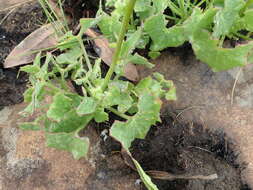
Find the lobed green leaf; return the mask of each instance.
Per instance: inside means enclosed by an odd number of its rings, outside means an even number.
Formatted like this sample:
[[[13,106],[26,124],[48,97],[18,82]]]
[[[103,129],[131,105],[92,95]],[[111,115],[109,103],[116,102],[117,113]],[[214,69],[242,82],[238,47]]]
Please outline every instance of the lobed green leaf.
[[[108,113],[105,112],[103,108],[98,108],[94,114],[94,119],[97,123],[101,123],[109,120],[109,116]]]
[[[76,110],[78,115],[83,116],[81,115],[86,115],[91,114],[95,112],[97,107],[97,102],[94,98],[90,97],[84,97],[82,102],[81,103],[77,108],[77,110]]]
[[[214,37],[219,38],[220,36],[224,36],[229,34],[233,26],[240,17],[239,12],[240,14],[240,10],[244,7],[245,3],[245,1],[243,0],[225,0],[224,3],[224,8],[221,9],[216,15],[214,21],[215,24],[213,34]]]
[[[71,110],[72,106],[72,99],[68,97],[61,93],[57,93],[53,98],[53,102],[50,106],[48,111],[47,112],[47,117],[54,120],[59,122],[65,115],[66,114]]]
[[[118,105],[119,111],[123,113],[129,109],[132,105],[133,104],[133,100],[130,94],[131,92],[132,86],[129,82],[123,81],[117,81],[110,83],[108,87],[109,90],[106,93],[105,91],[105,95],[103,99],[102,106],[106,108],[110,108],[109,107]]]
[[[159,116],[161,106],[161,102],[156,100],[155,97],[148,93],[145,93],[139,97],[139,101],[137,106],[139,111],[126,122],[122,122],[116,121],[111,128],[110,132],[111,133],[109,134],[123,144],[122,145],[125,149],[129,149],[133,140],[137,138],[144,139],[152,124],[153,126],[157,121],[161,121]]]
[[[74,134],[63,133],[59,133],[57,134],[47,134],[46,137],[46,143],[48,147],[52,147],[58,149],[67,151],[71,152],[74,158],[78,160],[79,159],[82,157],[86,157],[88,152],[89,146],[89,139],[85,137],[81,138],[79,138],[72,135]]]
[[[123,43],[120,56],[121,56],[121,59],[123,59],[127,57],[128,55],[132,53],[132,52],[136,47],[139,42],[139,41],[141,38],[142,31],[143,30],[139,29],[132,34],[130,36],[127,40]]]
[[[154,51],[159,51],[164,49],[168,47],[176,47],[181,45],[187,40],[187,36],[185,36],[183,28],[179,26],[174,26],[168,29],[166,27],[166,23],[167,25],[165,18],[163,14],[159,14],[151,17],[144,23],[144,31],[148,33],[152,40],[151,50]]]
[[[75,112],[77,111],[73,109],[68,112],[64,114],[64,115],[59,122],[52,121],[48,119],[45,122],[46,131],[57,133],[58,132],[64,132],[68,133],[78,130],[76,129],[81,129],[86,127],[93,117],[93,115],[81,116],[80,116]]]
[[[192,42],[192,46],[197,58],[206,63],[215,71],[221,71],[230,69],[235,67],[242,66],[243,66],[248,63],[248,61],[249,53],[252,52],[253,48],[253,42],[251,42],[247,44],[238,46],[234,48],[222,48],[218,47],[218,41],[213,39],[211,39],[211,37],[210,33],[206,31],[202,31],[194,36],[194,40]]]
[[[249,9],[245,11],[244,14],[244,19],[243,17],[245,24],[245,26],[247,30],[253,32],[253,9]]]

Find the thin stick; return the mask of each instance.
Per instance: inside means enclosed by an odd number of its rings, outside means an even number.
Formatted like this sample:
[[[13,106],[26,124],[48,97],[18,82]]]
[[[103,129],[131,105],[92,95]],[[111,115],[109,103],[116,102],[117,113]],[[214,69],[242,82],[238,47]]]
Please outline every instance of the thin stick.
[[[152,178],[156,179],[167,180],[184,179],[191,180],[195,179],[204,180],[214,180],[218,178],[218,175],[217,174],[207,175],[208,176],[202,175],[196,175],[192,176],[185,174],[180,175],[172,174],[167,172],[161,171],[147,171],[147,175],[148,173]]]
[[[16,8],[13,8],[12,10],[8,12],[0,22],[0,27],[2,24],[10,15]]]
[[[204,106],[192,106],[190,107],[189,107],[183,110],[179,113],[176,115],[176,119],[183,113],[186,111],[193,109],[199,108],[200,109],[204,108]]]
[[[188,146],[188,148],[195,148],[209,153],[213,153],[212,152],[206,149],[200,147],[194,146]]]
[[[239,79],[240,74],[242,70],[242,69],[241,67],[236,76],[236,78],[232,89],[231,96],[231,107],[233,104],[234,94],[236,85]]]

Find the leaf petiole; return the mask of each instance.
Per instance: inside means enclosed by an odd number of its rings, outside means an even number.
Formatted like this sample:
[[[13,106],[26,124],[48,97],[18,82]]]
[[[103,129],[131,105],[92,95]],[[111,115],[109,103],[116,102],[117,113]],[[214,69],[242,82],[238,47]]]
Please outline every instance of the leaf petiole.
[[[82,37],[78,36],[77,38],[83,52],[86,63],[88,67],[89,71],[92,71],[92,66],[89,59],[88,55],[83,43]]]
[[[113,113],[123,118],[124,119],[128,120],[129,118],[130,120],[130,116],[127,115],[118,111],[118,110],[111,107],[109,108],[105,108],[107,109]]]

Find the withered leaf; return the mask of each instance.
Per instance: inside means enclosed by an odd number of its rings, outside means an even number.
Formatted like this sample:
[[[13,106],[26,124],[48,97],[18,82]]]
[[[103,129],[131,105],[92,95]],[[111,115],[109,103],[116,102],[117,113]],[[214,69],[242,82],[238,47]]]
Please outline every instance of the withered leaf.
[[[9,54],[4,63],[4,68],[8,68],[21,65],[27,64],[33,62],[34,59],[36,55],[35,50],[39,51],[46,48],[52,47],[56,45],[57,45],[57,39],[55,35],[54,34],[54,29],[52,25],[48,24],[41,27],[33,32],[28,36],[19,44],[14,48],[10,54]]]

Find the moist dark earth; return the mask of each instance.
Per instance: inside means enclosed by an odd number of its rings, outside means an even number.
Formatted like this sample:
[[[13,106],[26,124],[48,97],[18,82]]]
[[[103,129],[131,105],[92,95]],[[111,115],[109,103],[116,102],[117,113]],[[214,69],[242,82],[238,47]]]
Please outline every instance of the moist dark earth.
[[[165,171],[172,174],[182,174],[188,176],[201,175],[205,176],[215,174],[219,175],[217,180],[182,180],[168,181],[154,180],[160,190],[166,190],[173,189],[178,190],[182,189],[189,190],[213,190],[217,189],[221,190],[225,190],[229,189],[234,190],[243,190],[250,189],[241,181],[240,173],[243,169],[243,164],[236,163],[236,154],[233,150],[235,145],[232,144],[230,139],[227,139],[226,135],[219,131],[212,132],[198,125],[193,123],[185,125],[178,123],[174,119],[163,118],[163,123],[157,126],[152,128],[147,137],[146,140],[136,140],[133,145],[132,150],[133,155],[141,164],[145,171],[152,170]]]
[[[45,22],[45,18],[41,9],[38,4],[26,4],[25,6],[19,7],[14,10],[3,22],[0,26],[0,107],[21,103],[23,99],[22,95],[25,89],[26,85],[27,76],[22,73],[17,77],[18,72],[18,68],[8,69],[3,69],[3,64],[5,59],[12,49],[27,36],[36,29],[40,27]],[[8,15],[8,10],[4,13],[0,13],[0,20],[2,20],[7,13]]]
[[[141,165],[145,171],[155,170],[158,171],[164,171],[174,175],[194,176],[199,175],[207,176],[214,174],[218,174],[218,179],[212,180],[186,180],[182,179],[170,181],[171,180],[161,180],[153,179],[152,181],[158,186],[159,190],[243,190],[251,190],[241,177],[241,173],[246,165],[246,164],[236,162],[239,152],[234,152],[236,145],[234,145],[232,139],[228,139],[222,131],[210,131],[202,126],[194,123],[188,124],[180,123],[170,116],[167,116],[162,118],[162,123],[152,127],[144,141],[139,139],[134,141],[130,150],[133,156]],[[102,144],[105,155],[109,155],[113,152],[120,151],[120,144],[110,138]],[[105,124],[104,127],[99,126],[99,131],[109,127],[109,124]],[[145,186],[142,186],[141,190],[146,190]]]
[[[153,180],[157,185],[160,190],[168,190],[172,189],[177,190],[249,190],[249,187],[245,184],[241,178],[241,172],[245,165],[242,163],[236,163],[238,153],[233,151],[235,146],[232,139],[228,139],[222,131],[210,131],[197,124],[183,124],[176,121],[170,116],[163,117],[163,122],[152,128],[145,140],[136,140],[133,144],[131,151],[133,155],[140,163],[145,171],[152,170],[165,171],[175,175],[185,175],[189,176],[218,174],[218,179],[214,180],[176,180],[172,181],[160,180]],[[45,18],[38,4],[28,4],[12,12],[0,26],[0,107],[17,104],[23,101],[22,95],[26,87],[27,76],[22,73],[17,77],[19,68],[3,69],[3,63],[6,57],[15,46],[33,31],[45,23]],[[94,5],[84,5],[85,1],[68,1],[66,5],[69,9],[65,10],[74,17],[80,17],[80,15],[94,15]],[[101,145],[105,154],[111,154],[112,152],[120,150],[120,145],[110,138]],[[131,172],[135,172],[130,170],[124,171],[119,171],[115,177]],[[6,13],[0,13],[0,20],[3,19]],[[106,166],[101,163],[101,167],[107,171]],[[185,58],[185,54],[181,54],[183,61]],[[89,188],[96,190],[93,185]],[[104,127],[99,126],[99,131]],[[109,127],[108,123],[103,126]],[[82,6],[86,7],[83,11]],[[142,189],[146,189],[143,185]],[[78,8],[78,11],[74,11]],[[189,52],[188,50],[183,52]]]

